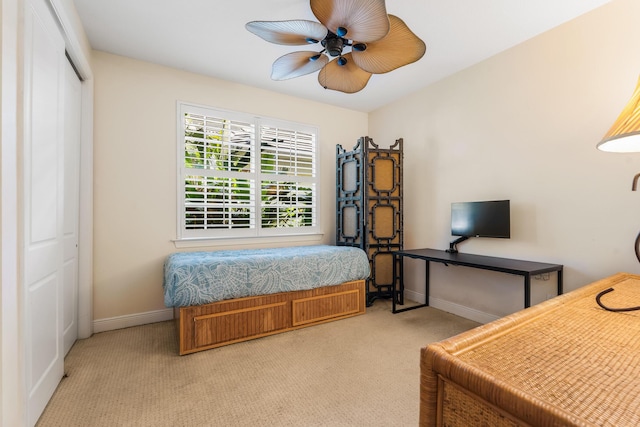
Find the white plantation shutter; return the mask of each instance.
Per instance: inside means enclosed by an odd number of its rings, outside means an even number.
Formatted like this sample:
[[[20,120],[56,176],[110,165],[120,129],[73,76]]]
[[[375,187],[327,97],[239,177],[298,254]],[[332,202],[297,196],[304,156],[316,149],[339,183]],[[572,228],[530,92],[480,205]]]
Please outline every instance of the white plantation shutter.
[[[179,186],[179,238],[208,238],[310,233],[317,230],[317,134],[314,128],[293,123],[271,121],[245,114],[223,111],[181,103],[179,110]]]
[[[317,221],[315,200],[316,188],[316,146],[315,135],[307,132],[275,127],[261,126],[260,131],[260,154],[261,212],[261,227],[313,227]]]
[[[263,126],[261,129],[261,152],[269,156],[273,156],[273,160],[263,160],[261,171],[264,173],[273,173],[294,176],[300,176],[315,177],[316,172],[315,167],[315,158],[316,154],[315,149],[315,135],[297,131],[281,129]]]
[[[251,228],[255,227],[255,186],[253,180],[242,180],[193,175],[188,175],[185,180],[185,228],[189,230]],[[247,189],[250,193],[245,195],[234,191],[238,187]]]

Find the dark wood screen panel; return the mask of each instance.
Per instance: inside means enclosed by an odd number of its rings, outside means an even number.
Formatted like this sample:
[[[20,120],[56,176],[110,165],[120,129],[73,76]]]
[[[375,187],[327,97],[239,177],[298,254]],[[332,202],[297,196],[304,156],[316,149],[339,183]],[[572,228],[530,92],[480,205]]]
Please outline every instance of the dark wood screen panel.
[[[399,286],[399,277],[394,277],[393,269],[394,257],[390,252],[403,249],[403,200],[402,187],[403,139],[399,139],[388,148],[380,148],[370,137],[361,137],[352,151],[345,151],[341,145],[336,145],[336,160],[337,164],[336,181],[336,245],[360,247],[367,252],[371,266],[371,273],[367,285],[367,305],[371,305],[376,298],[392,298],[394,287]],[[402,272],[399,265],[396,272]]]

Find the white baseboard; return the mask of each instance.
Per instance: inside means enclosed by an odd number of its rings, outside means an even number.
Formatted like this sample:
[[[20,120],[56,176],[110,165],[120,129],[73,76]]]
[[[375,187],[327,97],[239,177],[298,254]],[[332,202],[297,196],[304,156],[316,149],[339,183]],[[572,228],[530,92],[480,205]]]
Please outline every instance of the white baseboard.
[[[93,332],[96,333],[159,322],[173,319],[173,308],[166,309],[102,319],[93,320]],[[484,324],[498,319],[499,316],[487,313],[469,307],[432,297],[430,299],[430,306],[437,309],[444,311]],[[408,290],[405,290],[405,297],[409,300],[415,301],[423,303],[425,299],[423,294]]]
[[[96,333],[136,326],[169,320],[173,319],[173,308],[167,308],[169,309],[158,310],[147,312],[102,319],[93,320],[93,332]]]
[[[442,299],[430,297],[429,301],[429,305],[434,308],[454,314],[458,316],[484,324],[485,324],[498,319],[501,317],[492,314],[483,312],[470,307],[468,307]],[[425,295],[414,291],[405,290],[404,295],[406,299],[419,302],[424,303],[425,299]]]
[[[425,302],[425,295],[414,291],[405,289],[404,294],[405,299],[407,299],[411,301],[415,301],[421,304]]]

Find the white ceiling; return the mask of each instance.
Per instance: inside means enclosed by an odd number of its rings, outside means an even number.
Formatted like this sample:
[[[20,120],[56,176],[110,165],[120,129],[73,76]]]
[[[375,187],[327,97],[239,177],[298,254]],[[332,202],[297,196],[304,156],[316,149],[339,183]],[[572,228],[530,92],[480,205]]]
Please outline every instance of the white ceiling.
[[[427,52],[421,60],[386,74],[372,76],[367,86],[355,95],[323,89],[317,82],[317,73],[285,81],[272,81],[270,77],[272,61],[285,54],[294,51],[299,47],[271,44],[248,32],[243,25],[251,20],[280,20],[303,19],[316,20],[307,0],[73,0],[93,49],[99,50],[248,85],[359,111],[369,112],[498,53],[606,3],[610,0],[387,0],[387,12],[402,18],[412,31],[427,44]],[[300,50],[309,50],[303,45]]]

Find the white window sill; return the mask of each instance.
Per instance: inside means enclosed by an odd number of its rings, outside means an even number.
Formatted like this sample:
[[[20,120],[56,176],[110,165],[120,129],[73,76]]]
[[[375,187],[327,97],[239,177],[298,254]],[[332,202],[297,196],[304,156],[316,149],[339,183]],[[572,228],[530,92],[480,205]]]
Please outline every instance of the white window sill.
[[[280,245],[284,243],[295,243],[306,242],[312,244],[320,244],[325,233],[312,233],[314,234],[290,235],[276,235],[260,237],[236,238],[188,238],[172,240],[176,248],[180,249],[187,248],[206,247],[227,246],[241,246],[245,245],[249,246],[262,245],[267,243]]]

